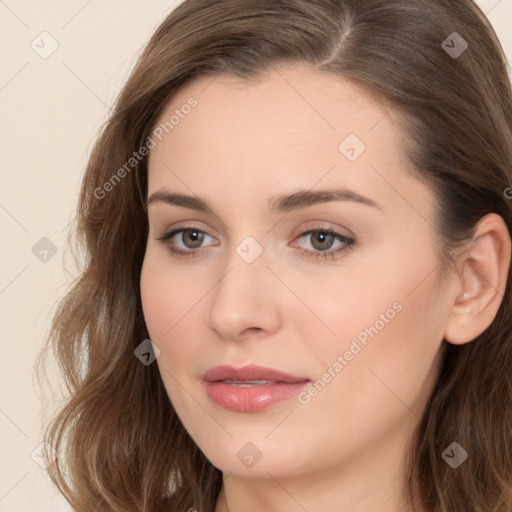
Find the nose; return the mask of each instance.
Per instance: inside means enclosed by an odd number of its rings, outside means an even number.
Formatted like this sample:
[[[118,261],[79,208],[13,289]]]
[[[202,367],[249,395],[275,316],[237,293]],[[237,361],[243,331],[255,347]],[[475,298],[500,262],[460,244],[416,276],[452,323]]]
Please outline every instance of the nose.
[[[282,284],[269,269],[264,254],[251,263],[245,261],[233,250],[234,254],[230,257],[226,266],[227,270],[212,291],[211,295],[208,318],[209,327],[214,330],[224,339],[238,341],[253,336],[259,337],[274,333],[280,328],[282,317],[280,298],[284,293]]]

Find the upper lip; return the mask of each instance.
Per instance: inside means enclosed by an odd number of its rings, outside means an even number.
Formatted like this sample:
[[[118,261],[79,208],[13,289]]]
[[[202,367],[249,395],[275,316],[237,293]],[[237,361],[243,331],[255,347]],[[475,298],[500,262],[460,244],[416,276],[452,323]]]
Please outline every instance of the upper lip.
[[[213,367],[204,373],[203,379],[210,382],[227,380],[240,381],[248,381],[265,380],[273,382],[280,382],[291,383],[308,381],[309,379],[302,377],[294,376],[275,369],[256,365],[250,365],[238,368],[227,365]]]

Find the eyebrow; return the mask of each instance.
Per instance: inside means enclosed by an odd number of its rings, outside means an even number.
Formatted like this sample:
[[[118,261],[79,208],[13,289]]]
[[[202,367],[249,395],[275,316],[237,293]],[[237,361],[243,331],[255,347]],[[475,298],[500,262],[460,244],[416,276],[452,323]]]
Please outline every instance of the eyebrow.
[[[323,203],[337,201],[349,201],[377,208],[382,210],[381,206],[373,200],[359,194],[346,188],[339,187],[320,190],[302,190],[289,194],[276,196],[269,201],[269,209],[270,213],[287,213],[296,210],[302,209]],[[153,192],[146,202],[146,207],[152,204],[159,203],[163,203],[194,210],[202,212],[215,214],[206,201],[198,197],[172,193],[163,189]]]

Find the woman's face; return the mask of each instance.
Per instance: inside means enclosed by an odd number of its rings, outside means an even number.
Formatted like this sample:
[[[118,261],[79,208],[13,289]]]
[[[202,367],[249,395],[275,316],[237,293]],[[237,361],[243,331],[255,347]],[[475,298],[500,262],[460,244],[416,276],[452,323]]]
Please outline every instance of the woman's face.
[[[411,177],[399,147],[402,135],[383,107],[347,81],[297,65],[277,68],[258,83],[248,83],[227,75],[196,79],[178,91],[164,110],[155,128],[174,117],[152,140],[156,144],[149,154],[148,198],[149,235],[141,277],[143,310],[150,337],[161,353],[156,361],[169,397],[185,428],[210,461],[224,472],[239,476],[278,477],[325,471],[364,467],[367,473],[385,469],[393,479],[405,444],[420,418],[437,376],[450,293],[441,277],[433,230],[433,195],[428,187]],[[213,368],[226,365],[237,369],[251,364],[285,373],[293,379],[257,371],[245,374],[223,373],[204,375]],[[176,233],[166,240],[159,240],[172,231]]]

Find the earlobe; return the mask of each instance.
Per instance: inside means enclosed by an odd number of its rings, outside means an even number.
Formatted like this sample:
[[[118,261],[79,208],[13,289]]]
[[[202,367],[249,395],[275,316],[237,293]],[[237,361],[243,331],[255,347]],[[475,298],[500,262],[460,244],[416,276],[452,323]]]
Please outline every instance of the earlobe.
[[[495,214],[488,214],[480,220],[473,238],[457,265],[458,271],[458,291],[455,295],[449,316],[446,323],[444,337],[447,342],[460,345],[472,341],[486,330],[494,319],[502,302],[506,287],[511,258],[511,239],[506,225],[502,218]]]

